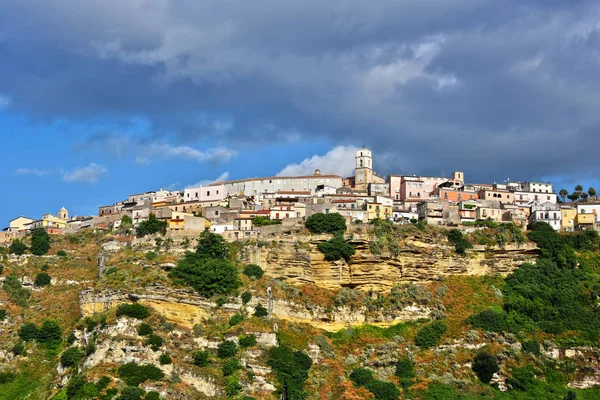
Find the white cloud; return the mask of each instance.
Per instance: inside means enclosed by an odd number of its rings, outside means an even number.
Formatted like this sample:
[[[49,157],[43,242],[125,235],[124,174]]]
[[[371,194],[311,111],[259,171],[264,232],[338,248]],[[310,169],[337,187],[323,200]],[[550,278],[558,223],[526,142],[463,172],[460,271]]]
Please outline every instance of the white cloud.
[[[38,177],[41,177],[46,176],[50,174],[50,171],[45,169],[29,168],[19,168],[14,171],[15,174],[20,175],[30,175]]]
[[[68,182],[85,182],[91,184],[95,183],[104,176],[108,173],[107,168],[102,165],[91,163],[89,166],[85,167],[76,168],[68,171],[63,175],[63,181]]]
[[[353,175],[355,166],[355,157],[356,147],[348,146],[337,146],[324,155],[315,155],[310,158],[306,158],[302,162],[298,163],[289,164],[276,175],[281,176],[292,176],[313,175],[316,169],[320,169],[322,174],[336,174],[343,177]]]
[[[522,60],[514,64],[511,69],[514,72],[521,73],[525,73],[537,70],[540,66],[543,60],[543,54],[538,55],[528,59]]]
[[[203,180],[191,185],[186,186],[186,190],[188,188],[193,188],[203,186],[207,186],[213,183],[227,181],[229,178],[229,172],[224,172],[214,180]]]
[[[140,145],[138,150],[139,154],[136,158],[136,163],[143,165],[147,165],[156,159],[161,159],[165,160],[174,159],[183,159],[198,162],[207,162],[222,163],[228,161],[237,155],[237,151],[233,149],[225,147],[217,147],[204,150],[199,150],[189,146],[184,145],[176,146],[155,142],[144,146]]]
[[[11,103],[10,99],[6,96],[2,95],[0,95],[0,109],[2,109],[8,107]]]

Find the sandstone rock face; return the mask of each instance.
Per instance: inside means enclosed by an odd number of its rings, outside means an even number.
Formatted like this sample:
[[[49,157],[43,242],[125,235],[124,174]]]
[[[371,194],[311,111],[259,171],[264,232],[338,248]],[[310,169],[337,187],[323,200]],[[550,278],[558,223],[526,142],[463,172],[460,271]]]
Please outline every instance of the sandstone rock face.
[[[295,242],[280,241],[276,246],[246,246],[241,253],[242,262],[257,264],[262,267],[268,276],[285,280],[291,284],[313,283],[326,288],[333,289],[348,287],[362,290],[387,291],[396,283],[433,281],[445,276],[456,275],[508,274],[524,262],[534,261],[538,253],[537,246],[529,244],[488,249],[482,246],[476,246],[464,257],[457,255],[452,247],[429,242],[424,238],[400,241],[400,254],[396,257],[387,254],[375,255],[370,253],[368,241],[363,239],[351,240],[357,251],[347,264],[342,260],[334,262],[325,261],[317,246],[323,239],[312,240],[300,248]]]

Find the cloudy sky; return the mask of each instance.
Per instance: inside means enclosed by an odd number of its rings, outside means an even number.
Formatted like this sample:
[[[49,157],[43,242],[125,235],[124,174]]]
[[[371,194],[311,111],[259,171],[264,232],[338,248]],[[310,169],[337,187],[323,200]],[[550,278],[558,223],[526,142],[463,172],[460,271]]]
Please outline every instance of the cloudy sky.
[[[0,211],[0,222],[21,214],[36,217],[64,206],[77,215],[95,213],[97,206],[120,200],[129,193],[162,188],[178,188],[222,178],[310,172],[318,167],[325,173],[351,174],[353,149],[364,145],[373,149],[378,173],[447,175],[454,170],[464,170],[468,181],[549,180],[570,189],[577,183],[599,186],[600,102],[600,3],[593,1],[532,0],[527,2],[475,0],[274,1],[76,0],[0,0],[0,134],[2,139],[0,164],[7,201]]]

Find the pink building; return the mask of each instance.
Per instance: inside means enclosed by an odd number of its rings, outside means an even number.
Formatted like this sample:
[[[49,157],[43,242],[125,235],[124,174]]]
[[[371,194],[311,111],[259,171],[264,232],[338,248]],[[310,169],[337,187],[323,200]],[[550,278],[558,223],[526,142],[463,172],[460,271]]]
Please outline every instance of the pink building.
[[[440,177],[416,176],[393,175],[389,175],[390,197],[395,201],[411,201],[416,202],[432,198],[433,193],[440,183],[448,182],[448,178]]]
[[[184,190],[184,202],[201,201],[219,201],[223,200],[227,197],[227,193],[224,185],[216,185],[212,186],[188,188]]]

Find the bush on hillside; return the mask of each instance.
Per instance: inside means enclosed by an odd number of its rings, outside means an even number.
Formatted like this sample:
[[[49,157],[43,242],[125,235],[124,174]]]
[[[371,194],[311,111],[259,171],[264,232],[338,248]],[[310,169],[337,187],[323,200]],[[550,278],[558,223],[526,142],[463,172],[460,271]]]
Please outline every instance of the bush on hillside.
[[[352,255],[354,255],[356,251],[354,247],[349,242],[344,239],[342,235],[336,235],[335,237],[327,241],[322,242],[318,244],[318,250],[324,254],[325,260],[330,261],[336,261],[342,259],[348,262]]]
[[[139,223],[136,227],[136,233],[137,237],[143,237],[147,235],[158,233],[165,235],[167,228],[167,222],[157,219],[155,214],[150,213],[148,219]]]
[[[37,341],[48,346],[55,346],[59,344],[61,340],[62,330],[56,320],[45,320],[42,324],[38,331]]]
[[[19,328],[18,335],[23,341],[32,341],[37,339],[38,334],[38,330],[37,326],[33,323],[29,322],[24,324]]]
[[[522,342],[522,350],[525,352],[538,356],[541,354],[540,347],[540,343],[535,339],[529,339],[531,340],[526,340]]]
[[[83,355],[77,347],[71,347],[64,351],[61,356],[60,359],[61,364],[65,367],[72,367],[77,365],[81,359],[82,359]]]
[[[366,387],[375,397],[376,400],[396,400],[400,397],[400,392],[394,383],[377,380],[373,380],[367,384]]]
[[[307,394],[304,388],[304,383],[308,377],[308,371],[312,365],[312,359],[307,355],[299,351],[295,351],[289,347],[284,345],[280,345],[269,350],[269,355],[267,363],[272,369],[278,382],[278,393],[282,394],[284,398],[301,400],[306,398]]]
[[[239,343],[240,347],[246,348],[255,346],[257,343],[256,336],[254,335],[250,335],[246,336],[243,336],[239,338]]]
[[[234,326],[240,323],[244,320],[244,316],[241,314],[236,314],[232,316],[229,321],[229,326],[233,327]]]
[[[138,303],[129,304],[124,302],[117,307],[116,316],[118,317],[123,315],[142,320],[148,317],[150,313],[148,309],[144,306]]]
[[[150,346],[153,351],[158,351],[162,345],[163,343],[163,339],[159,336],[154,334],[150,334],[144,343],[146,346]]]
[[[415,337],[415,344],[422,348],[429,348],[438,345],[441,339],[442,335],[446,332],[447,328],[446,324],[440,321],[436,321],[424,326],[420,329]]]
[[[31,238],[31,243],[30,250],[32,254],[39,256],[43,255],[47,253],[50,247],[50,237],[45,229],[36,229],[32,231]]]
[[[484,351],[477,352],[477,354],[472,364],[472,369],[478,377],[483,383],[489,383],[493,376],[493,374],[499,371],[499,367],[498,362],[496,357],[488,352]]]
[[[184,258],[180,260],[177,266],[170,273],[170,277],[177,283],[191,286],[203,296],[210,297],[216,294],[231,294],[239,287],[238,270],[228,260],[218,259],[209,259],[203,258],[193,253],[187,253]]]
[[[58,250],[56,254],[58,255],[56,256],[63,257],[67,257],[67,252],[65,250],[61,249],[62,250]]]
[[[264,317],[268,315],[268,310],[260,304],[259,304],[255,307],[255,311],[253,315],[256,317]]]
[[[170,356],[167,354],[162,353],[159,359],[159,363],[162,365],[165,365],[172,364],[172,360]]]
[[[242,299],[243,304],[245,304],[249,303],[252,298],[252,294],[248,291],[244,291],[241,296],[241,301]]]
[[[12,347],[11,351],[15,357],[20,355],[24,353],[25,351],[25,346],[23,342],[19,341]]]
[[[224,376],[228,376],[233,374],[236,371],[242,368],[242,367],[239,361],[235,358],[228,358],[224,363],[222,367],[222,371]]]
[[[51,278],[46,272],[42,272],[38,274],[37,275],[35,279],[34,284],[36,287],[43,287],[47,286],[51,284]]]
[[[472,244],[463,236],[462,232],[458,229],[452,229],[447,232],[448,241],[455,245],[455,252],[461,255],[465,255],[467,249],[472,248]]]
[[[12,273],[6,277],[3,284],[3,288],[7,293],[12,301],[16,304],[22,307],[27,306],[27,301],[31,294],[29,290],[22,287],[22,285],[20,281],[14,273]]]
[[[209,365],[210,364],[209,355],[208,351],[198,351],[200,352],[195,352],[192,354],[193,364],[199,367],[205,367]]]
[[[486,331],[493,332],[500,332],[509,331],[505,313],[489,309],[476,314],[469,316],[468,322],[475,328],[480,328]]]
[[[305,225],[308,230],[312,233],[317,234],[325,233],[329,233],[333,234],[342,233],[346,231],[346,223],[345,219],[341,214],[337,213],[325,214],[321,213],[317,213],[310,216],[306,219]]]
[[[199,238],[195,254],[202,259],[208,259],[225,260],[229,258],[229,248],[223,237],[210,231],[203,231]]]
[[[364,368],[358,368],[350,373],[350,380],[358,387],[365,386],[371,382],[374,378],[373,373],[371,370]]]
[[[28,247],[19,239],[14,239],[9,247],[9,253],[17,255],[22,255],[27,251]]]
[[[395,368],[395,375],[399,378],[400,386],[405,389],[413,385],[413,378],[415,377],[414,368],[414,364],[410,358],[402,358],[396,363]]]
[[[264,272],[262,268],[259,266],[255,264],[249,264],[244,267],[243,273],[247,276],[251,278],[259,279],[263,276]]]
[[[130,386],[123,388],[122,392],[121,390],[121,395],[118,400],[141,400],[145,392],[141,388]]]
[[[238,348],[235,342],[230,340],[225,340],[219,344],[217,350],[217,354],[219,358],[226,358],[231,357],[237,354]]]
[[[142,383],[149,380],[152,381],[158,381],[164,379],[164,373],[158,368],[152,364],[140,365],[131,362],[120,366],[118,370],[118,376],[128,385],[133,386],[137,386]]]
[[[141,336],[148,336],[152,334],[153,332],[153,328],[147,323],[143,322],[138,328],[138,335]]]

